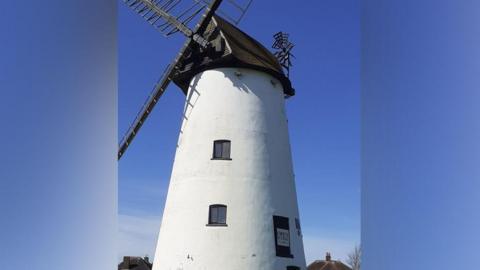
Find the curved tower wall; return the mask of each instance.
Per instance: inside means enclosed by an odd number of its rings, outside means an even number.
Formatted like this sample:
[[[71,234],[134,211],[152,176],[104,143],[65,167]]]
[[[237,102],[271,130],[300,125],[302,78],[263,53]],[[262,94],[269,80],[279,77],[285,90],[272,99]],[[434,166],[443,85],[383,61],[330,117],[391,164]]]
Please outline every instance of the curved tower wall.
[[[294,220],[299,217],[293,172],[283,89],[280,82],[269,74],[249,69],[219,68],[198,73],[192,80],[188,91],[181,129],[155,256],[153,270],[175,270],[179,269],[206,270],[279,270],[294,265],[306,270],[302,239]],[[292,257],[278,257],[273,215],[289,218],[289,241],[277,240],[283,248],[289,244]],[[226,226],[208,226],[209,205],[222,204],[227,206]],[[222,139],[231,141],[231,160],[212,160],[213,142]]]

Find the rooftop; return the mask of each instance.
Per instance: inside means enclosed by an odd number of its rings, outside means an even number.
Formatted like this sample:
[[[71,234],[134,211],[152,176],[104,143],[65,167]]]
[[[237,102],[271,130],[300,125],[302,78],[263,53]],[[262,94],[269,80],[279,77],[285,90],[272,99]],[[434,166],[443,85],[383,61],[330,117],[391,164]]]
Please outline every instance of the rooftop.
[[[326,256],[325,260],[317,260],[310,264],[307,268],[309,270],[352,270],[351,268],[340,261],[332,260],[331,261],[331,257],[330,253],[327,253]]]

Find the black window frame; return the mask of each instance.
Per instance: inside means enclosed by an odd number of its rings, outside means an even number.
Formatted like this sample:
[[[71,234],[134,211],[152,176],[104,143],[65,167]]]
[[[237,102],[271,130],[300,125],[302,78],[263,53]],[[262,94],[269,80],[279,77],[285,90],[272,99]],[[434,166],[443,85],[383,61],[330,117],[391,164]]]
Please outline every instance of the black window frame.
[[[212,160],[232,160],[231,157],[231,140],[221,139],[219,140],[214,140],[213,145]],[[220,157],[216,155],[217,145],[218,144],[220,144],[222,148],[220,151],[221,153]],[[228,155],[229,156],[225,155],[224,146],[227,142],[228,144]]]
[[[211,204],[213,205],[209,205],[208,221],[207,226],[228,226],[227,223],[227,205],[221,204]],[[215,209],[213,208],[220,209],[225,209],[224,222],[225,223],[222,223],[218,222],[218,213],[217,215],[217,219],[215,222],[212,218],[212,209]]]
[[[302,231],[300,222],[299,218],[295,218],[295,228],[296,226],[298,236],[302,237]]]

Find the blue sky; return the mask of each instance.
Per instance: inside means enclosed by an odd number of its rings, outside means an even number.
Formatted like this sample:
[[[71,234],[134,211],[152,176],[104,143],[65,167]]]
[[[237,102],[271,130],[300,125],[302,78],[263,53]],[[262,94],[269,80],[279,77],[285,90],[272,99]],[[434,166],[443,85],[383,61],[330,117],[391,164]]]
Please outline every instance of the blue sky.
[[[480,143],[479,71],[480,67],[479,55],[480,27],[478,13],[480,6],[478,1],[415,0],[393,1],[372,0],[364,2],[362,17],[362,158],[362,221],[363,269],[478,269],[478,251],[480,220]]]
[[[243,30],[269,47],[273,41],[272,35],[280,30],[290,33],[291,40],[296,46],[293,51],[295,57],[291,74],[291,80],[297,94],[286,102],[297,189],[307,262],[324,257],[325,251],[331,251],[334,258],[344,260],[347,254],[360,240],[360,111],[359,71],[360,45],[359,1],[339,1],[329,0],[292,3],[292,1],[254,1],[249,11],[239,26]],[[181,118],[184,96],[173,83],[166,92],[119,164],[119,187],[120,255],[153,255],[154,248],[162,214]],[[119,138],[123,135],[167,64],[173,59],[185,39],[181,35],[165,38],[119,0],[119,33]]]

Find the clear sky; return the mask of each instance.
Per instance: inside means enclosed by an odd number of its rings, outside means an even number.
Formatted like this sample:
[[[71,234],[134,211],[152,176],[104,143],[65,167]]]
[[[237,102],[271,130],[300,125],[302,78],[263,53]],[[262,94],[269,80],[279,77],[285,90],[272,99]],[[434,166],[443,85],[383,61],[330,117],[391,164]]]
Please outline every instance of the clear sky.
[[[415,269],[479,269],[478,256],[480,237],[480,142],[480,91],[480,56],[480,26],[479,19],[480,1],[416,0],[392,1],[370,0],[362,8],[362,144],[362,223],[363,269],[385,269],[392,270]]]
[[[360,240],[360,119],[359,62],[360,45],[359,4],[357,0],[294,1],[254,1],[239,27],[268,47],[273,43],[273,34],[279,31],[288,32],[295,47],[291,80],[297,94],[286,102],[297,189],[307,262],[324,258],[325,251],[330,251],[334,259],[345,260],[346,255]],[[178,88],[172,84],[162,98],[119,164],[119,220],[120,224],[119,255],[153,255],[168,185],[181,118],[184,96]],[[174,57],[184,40],[182,35],[165,38],[119,0],[119,137],[121,138],[153,87],[165,67]]]

